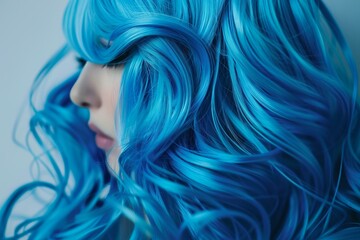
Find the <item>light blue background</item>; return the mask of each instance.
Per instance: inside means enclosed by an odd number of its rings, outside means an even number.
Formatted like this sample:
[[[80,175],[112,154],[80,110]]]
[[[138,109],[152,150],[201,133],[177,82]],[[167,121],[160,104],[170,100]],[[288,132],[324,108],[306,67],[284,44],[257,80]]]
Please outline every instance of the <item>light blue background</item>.
[[[22,104],[27,98],[30,86],[38,71],[53,53],[63,44],[65,40],[63,36],[61,23],[62,19],[62,15],[66,5],[67,0],[0,0],[0,206],[14,188],[30,180],[29,167],[32,160],[31,156],[25,151],[19,148],[13,143],[11,138],[13,125]]]
[[[32,158],[28,153],[18,147],[12,142],[11,137],[13,125],[22,104],[26,99],[31,84],[37,72],[48,59],[64,42],[61,26],[62,16],[67,0],[0,0],[0,97],[0,205],[13,189],[22,184],[30,180],[29,169]],[[358,69],[360,69],[360,29],[357,24],[360,22],[360,0],[325,0],[342,28],[357,59]]]

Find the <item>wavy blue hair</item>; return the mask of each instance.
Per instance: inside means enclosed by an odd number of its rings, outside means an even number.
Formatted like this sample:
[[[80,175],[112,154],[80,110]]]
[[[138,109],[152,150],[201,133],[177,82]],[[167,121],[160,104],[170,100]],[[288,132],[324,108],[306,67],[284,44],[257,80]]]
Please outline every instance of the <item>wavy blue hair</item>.
[[[33,92],[56,64],[69,52],[75,52],[87,61],[104,65],[124,65],[117,114],[118,140],[123,150],[119,158],[120,172],[116,177],[109,174],[104,155],[94,144],[92,134],[86,126],[87,112],[73,105],[69,98],[69,92],[81,69],[49,93],[42,109],[33,108],[34,114],[30,123],[30,131],[44,151],[54,183],[37,180],[17,189],[1,209],[0,238],[7,239],[5,231],[14,206],[25,193],[41,188],[51,189],[55,195],[35,217],[26,219],[16,227],[13,238],[27,236],[32,239],[112,239],[128,235],[133,239],[337,239],[360,236],[360,115],[357,71],[350,51],[339,28],[322,1],[224,0],[203,1],[165,0],[74,0],[69,2],[64,17],[63,25],[67,43],[45,66],[34,82]],[[52,147],[60,154],[64,171],[55,160]],[[42,137],[45,133],[53,147],[46,146]],[[102,197],[104,189],[109,183],[110,189],[107,197]],[[104,45],[101,39],[105,39],[109,44]]]

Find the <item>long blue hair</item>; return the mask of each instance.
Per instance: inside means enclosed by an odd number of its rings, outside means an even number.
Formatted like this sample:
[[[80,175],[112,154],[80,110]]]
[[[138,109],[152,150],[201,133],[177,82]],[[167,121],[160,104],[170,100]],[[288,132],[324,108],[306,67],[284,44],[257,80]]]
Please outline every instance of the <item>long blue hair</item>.
[[[110,239],[125,237],[125,232],[133,239],[337,239],[360,236],[360,119],[357,70],[349,49],[340,30],[322,1],[224,0],[201,1],[167,0],[74,0],[69,2],[64,17],[63,26],[67,43],[49,62],[39,74],[34,83],[32,93],[57,63],[71,51],[87,61],[108,66],[124,64],[116,117],[118,139],[122,152],[118,159],[120,170],[117,176],[110,174],[102,151],[95,147],[93,135],[86,126],[88,112],[73,105],[69,98],[69,91],[79,75],[81,68],[49,93],[42,109],[37,109],[31,105],[34,112],[30,125],[30,131],[44,151],[44,156],[50,164],[46,165],[54,178],[53,182],[36,180],[17,189],[8,199],[1,210],[0,238],[6,239],[5,232],[14,207],[22,196],[37,189],[45,188],[53,192],[53,196],[38,214],[19,223],[12,237],[27,236],[31,239]],[[55,157],[51,149],[61,156],[61,168]],[[107,186],[110,192],[103,197]],[[120,224],[130,227],[125,230]]]

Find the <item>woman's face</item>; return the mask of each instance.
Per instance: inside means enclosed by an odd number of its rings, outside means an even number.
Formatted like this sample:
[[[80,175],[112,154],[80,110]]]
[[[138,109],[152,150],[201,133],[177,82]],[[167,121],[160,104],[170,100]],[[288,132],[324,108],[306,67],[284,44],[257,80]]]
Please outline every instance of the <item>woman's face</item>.
[[[93,130],[96,134],[95,140],[98,147],[102,149],[106,152],[110,166],[117,172],[117,158],[120,152],[120,150],[116,143],[115,118],[116,107],[118,102],[119,89],[123,71],[123,64],[116,67],[104,67],[87,61],[79,77],[70,92],[70,97],[73,103],[79,106],[87,108],[90,112],[90,118],[88,124],[91,130]]]

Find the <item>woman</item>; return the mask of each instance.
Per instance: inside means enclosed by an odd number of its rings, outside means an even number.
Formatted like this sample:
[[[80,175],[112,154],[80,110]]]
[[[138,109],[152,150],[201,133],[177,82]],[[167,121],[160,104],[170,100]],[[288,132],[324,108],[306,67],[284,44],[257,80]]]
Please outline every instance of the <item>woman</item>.
[[[33,92],[49,71],[68,53],[74,51],[84,66],[48,94],[43,109],[35,109],[30,127],[50,164],[53,182],[39,180],[21,187],[10,196],[1,211],[0,236],[5,239],[5,230],[13,207],[24,193],[44,188],[53,191],[53,198],[44,203],[44,209],[32,218],[25,219],[14,232],[14,239],[27,235],[31,239],[147,239],[342,239],[360,236],[359,217],[360,175],[359,154],[359,99],[357,95],[357,74],[354,62],[340,31],[322,1],[222,0],[206,1],[158,0],[114,1],[70,1],[64,16],[64,32],[68,42],[41,71],[34,84]],[[56,160],[60,153],[62,163]]]

